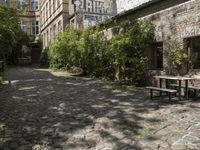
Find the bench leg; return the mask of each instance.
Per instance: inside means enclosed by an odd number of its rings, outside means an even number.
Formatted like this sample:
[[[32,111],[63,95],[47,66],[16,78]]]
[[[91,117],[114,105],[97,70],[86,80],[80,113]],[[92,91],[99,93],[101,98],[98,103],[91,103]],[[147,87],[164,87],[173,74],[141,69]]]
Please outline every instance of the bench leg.
[[[177,96],[177,92],[174,93],[175,97]],[[174,87],[175,90],[178,90],[176,89],[178,88]]]
[[[197,95],[197,90],[194,90],[194,97],[198,96]]]
[[[168,93],[169,97],[169,101],[171,101],[172,97],[170,92]]]
[[[150,89],[150,98],[153,99],[153,91],[154,90]]]

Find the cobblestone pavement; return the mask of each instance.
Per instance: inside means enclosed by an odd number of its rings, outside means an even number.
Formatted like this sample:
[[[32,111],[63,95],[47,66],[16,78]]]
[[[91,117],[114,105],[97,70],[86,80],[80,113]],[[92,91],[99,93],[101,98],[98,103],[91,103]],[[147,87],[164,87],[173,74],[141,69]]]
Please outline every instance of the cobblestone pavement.
[[[117,90],[113,90],[107,85],[97,80],[88,79],[68,76],[64,77],[46,70],[39,70],[31,68],[14,68],[8,70],[6,74],[7,79],[11,80],[11,85],[7,84],[0,91],[0,149],[5,150],[98,150],[190,150],[200,150],[200,101],[175,101],[171,103],[166,99],[150,100],[147,90],[140,89],[130,92]]]

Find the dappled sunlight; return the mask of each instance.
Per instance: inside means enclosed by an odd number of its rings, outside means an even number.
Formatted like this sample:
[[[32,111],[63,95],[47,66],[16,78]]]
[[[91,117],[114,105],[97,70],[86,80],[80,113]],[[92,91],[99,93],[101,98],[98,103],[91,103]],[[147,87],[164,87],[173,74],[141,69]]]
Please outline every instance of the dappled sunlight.
[[[0,146],[9,147],[13,145],[18,148],[22,146],[26,149],[31,149],[36,148],[45,149],[101,149],[105,148],[110,149],[132,149],[143,150],[144,148],[151,149],[157,148],[159,143],[163,147],[169,143],[174,144],[171,140],[175,141],[179,139],[180,135],[187,131],[187,134],[193,135],[199,126],[198,122],[200,118],[198,117],[200,104],[196,101],[194,105],[193,102],[174,102],[175,104],[170,103],[167,98],[151,100],[149,98],[149,94],[145,89],[131,91],[117,90],[112,90],[112,88],[97,80],[87,79],[72,77],[55,76],[47,70],[23,68],[21,71],[25,72],[23,80],[23,75],[18,67],[18,70],[10,70],[19,73],[14,75],[20,79],[13,78],[15,82],[10,78],[12,86],[6,86],[5,90],[0,91],[1,100],[0,111]],[[190,138],[186,136],[183,138]],[[181,127],[185,125],[187,127]]]
[[[18,100],[22,100],[24,98],[22,97],[16,96],[12,96],[12,98]]]
[[[24,91],[29,90],[36,89],[36,87],[32,86],[30,87],[24,87],[17,89],[20,91]]]

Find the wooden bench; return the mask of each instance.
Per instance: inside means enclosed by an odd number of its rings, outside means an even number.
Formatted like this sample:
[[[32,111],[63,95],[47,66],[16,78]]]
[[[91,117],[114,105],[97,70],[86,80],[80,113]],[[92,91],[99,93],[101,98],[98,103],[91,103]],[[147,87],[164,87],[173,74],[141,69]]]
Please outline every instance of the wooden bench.
[[[188,89],[194,90],[195,94],[196,97],[196,92],[200,90],[200,87],[194,86],[188,86]],[[180,86],[177,84],[170,84],[171,87],[175,87],[176,88]],[[182,85],[181,88],[185,88],[186,87]]]
[[[153,91],[167,92],[166,93],[168,94],[169,98],[170,102],[171,101],[172,95],[172,93],[176,93],[177,91],[177,90],[162,88],[150,86],[148,87],[146,87],[146,89],[150,89],[150,96],[152,100],[153,98]]]

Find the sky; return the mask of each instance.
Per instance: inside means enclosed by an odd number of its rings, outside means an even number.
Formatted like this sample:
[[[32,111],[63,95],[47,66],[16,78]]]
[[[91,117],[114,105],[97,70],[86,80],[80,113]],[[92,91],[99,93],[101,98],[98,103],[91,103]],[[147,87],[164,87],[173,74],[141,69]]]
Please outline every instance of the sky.
[[[131,9],[140,5],[146,2],[150,1],[152,0],[115,0],[117,1],[118,13],[123,12],[123,11]]]

